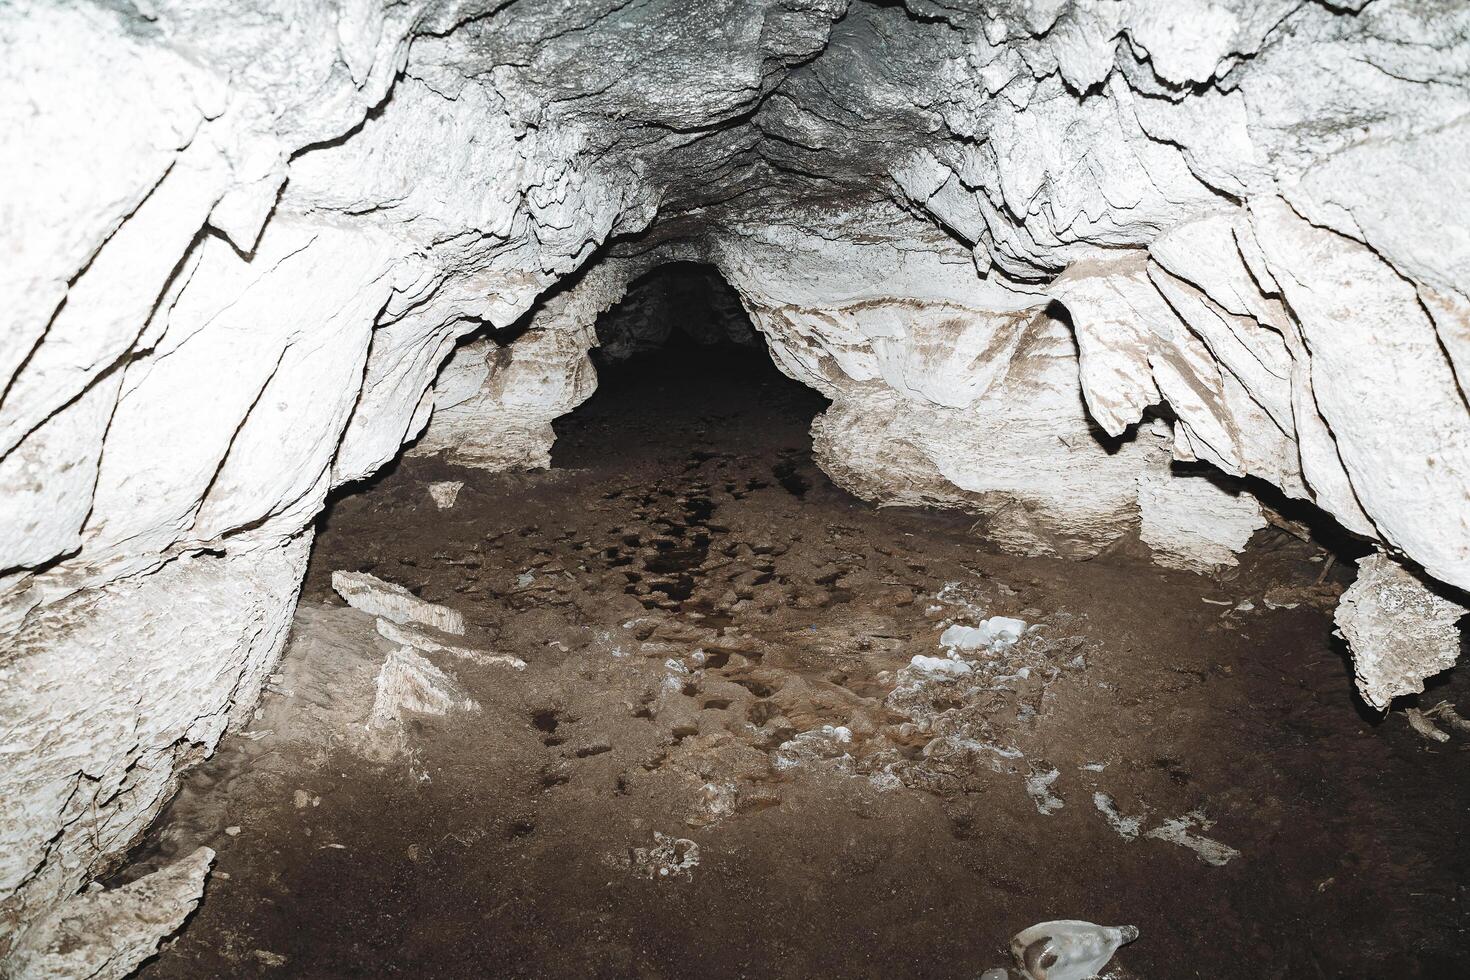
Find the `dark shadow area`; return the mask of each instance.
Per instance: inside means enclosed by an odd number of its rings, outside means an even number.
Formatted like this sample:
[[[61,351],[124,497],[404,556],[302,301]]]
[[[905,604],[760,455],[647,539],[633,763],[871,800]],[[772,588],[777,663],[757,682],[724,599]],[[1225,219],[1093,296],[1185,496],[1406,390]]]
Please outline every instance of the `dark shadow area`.
[[[688,262],[665,263],[631,282],[622,300],[598,319],[596,327],[599,346],[591,353],[598,370],[665,347],[676,349],[726,347],[761,349],[763,345],[736,292],[712,265]]]
[[[810,423],[829,403],[819,393],[779,372],[734,292],[712,266],[672,262],[633,281],[624,299],[601,317],[596,326],[600,346],[591,352],[598,371],[598,391],[573,413],[554,421],[553,468],[636,466],[721,452],[745,456],[773,452],[771,480],[793,488],[821,483],[841,494],[811,462]]]

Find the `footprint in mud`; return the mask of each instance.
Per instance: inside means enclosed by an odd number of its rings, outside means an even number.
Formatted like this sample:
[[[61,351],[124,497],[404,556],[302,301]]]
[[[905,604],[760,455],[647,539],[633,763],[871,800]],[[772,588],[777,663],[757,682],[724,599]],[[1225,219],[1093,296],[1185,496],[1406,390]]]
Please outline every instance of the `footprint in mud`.
[[[514,839],[528,836],[536,831],[536,823],[534,817],[526,816],[512,819],[505,828],[505,835],[507,839]]]
[[[563,721],[575,721],[575,719],[563,718],[557,709],[547,708],[533,712],[531,718],[532,726],[538,731],[542,733],[542,743],[548,747],[555,747],[561,745],[566,741],[564,733],[558,735],[558,731]]]
[[[773,468],[773,473],[778,483],[791,494],[798,499],[803,499],[812,486],[811,482],[799,472],[798,465],[795,461],[787,460],[776,464]]]

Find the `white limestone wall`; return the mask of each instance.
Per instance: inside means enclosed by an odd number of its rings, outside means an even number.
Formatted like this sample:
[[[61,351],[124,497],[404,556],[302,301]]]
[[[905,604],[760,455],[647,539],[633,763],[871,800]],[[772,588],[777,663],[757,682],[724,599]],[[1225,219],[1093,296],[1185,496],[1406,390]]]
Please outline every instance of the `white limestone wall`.
[[[1200,570],[1236,563],[1234,555],[1263,521],[1259,506],[1249,494],[1172,472],[1162,422],[1131,430],[1121,439],[1108,438],[1090,417],[1080,389],[1077,348],[1070,328],[1047,313],[1050,298],[1042,288],[999,278],[978,279],[966,250],[922,223],[896,214],[846,214],[841,225],[864,228],[865,242],[844,241],[830,228],[746,228],[722,241],[717,253],[784,371],[821,391],[835,402],[813,425],[818,461],[832,477],[859,495],[883,504],[954,506],[980,515],[982,536],[995,545],[1020,554],[1090,557],[1140,534],[1164,564]],[[1191,524],[1161,518],[1183,506],[1197,517]]]
[[[482,320],[508,326],[544,288],[580,265],[620,220],[647,221],[646,191],[571,165],[576,137],[515,134],[504,109],[478,89],[453,100],[405,77],[410,30],[424,6],[301,2],[252,7],[201,3],[164,5],[143,17],[94,6],[16,3],[0,14],[5,119],[0,150],[6,173],[0,236],[7,320],[0,344],[0,816],[0,964],[27,928],[117,861],[170,796],[180,769],[210,753],[227,725],[245,725],[290,623],[314,520],[332,486],[373,473],[428,423],[431,382],[457,339]]]

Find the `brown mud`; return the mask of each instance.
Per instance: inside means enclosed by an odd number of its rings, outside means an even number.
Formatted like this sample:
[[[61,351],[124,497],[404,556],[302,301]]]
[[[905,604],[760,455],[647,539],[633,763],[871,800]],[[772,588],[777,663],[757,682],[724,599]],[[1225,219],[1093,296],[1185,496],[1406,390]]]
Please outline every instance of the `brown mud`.
[[[1394,714],[1383,722],[1362,711],[1330,619],[1330,601],[1352,570],[1338,567],[1316,588],[1324,551],[1274,530],[1261,533],[1236,572],[1213,580],[1114,555],[1082,563],[989,554],[963,515],[876,509],[835,488],[812,463],[807,426],[822,400],[778,375],[762,354],[725,350],[650,355],[606,376],[597,396],[559,424],[553,470],[490,475],[415,458],[337,500],[321,524],[292,644],[253,725],[186,777],[182,793],[139,849],[132,876],[206,843],[220,852],[204,902],[182,934],[142,971],[146,978],[253,977],[965,978],[1007,963],[1008,936],[1040,919],[1071,918],[1139,926],[1142,938],[1119,953],[1108,976],[1150,979],[1470,976],[1466,926],[1470,737],[1431,745]],[[466,615],[469,645],[524,659],[527,668],[442,661],[479,709],[412,719],[401,755],[371,762],[353,748],[387,645],[330,591],[332,569],[366,570]],[[907,667],[913,655],[941,657],[940,630],[998,614],[1031,626],[1012,648],[970,655],[971,673],[952,678]],[[1423,700],[1470,700],[1470,681],[1453,675]],[[464,480],[454,508],[435,509],[427,484]]]

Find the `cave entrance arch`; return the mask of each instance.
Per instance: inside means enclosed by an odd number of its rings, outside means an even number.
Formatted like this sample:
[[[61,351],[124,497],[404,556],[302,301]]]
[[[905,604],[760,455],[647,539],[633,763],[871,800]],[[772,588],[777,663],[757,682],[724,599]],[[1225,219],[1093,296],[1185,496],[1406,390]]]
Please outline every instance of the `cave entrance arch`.
[[[809,514],[808,495],[816,487],[818,501],[846,506],[851,498],[829,481],[813,460],[811,423],[830,403],[818,392],[780,371],[736,292],[713,265],[672,261],[632,277],[621,299],[598,317],[594,326],[597,345],[588,354],[597,371],[597,389],[584,403],[554,421],[551,466],[597,482],[597,493],[611,508],[625,507],[624,522],[598,548],[612,571],[607,585],[635,598],[646,610],[677,611],[702,620],[727,619],[756,607],[769,613],[788,602],[820,603],[822,590],[777,580],[772,559],[763,558],[742,572],[742,560],[778,549],[776,538],[787,532],[798,536]]]
[[[590,353],[596,365],[611,367],[636,355],[670,347],[712,347],[724,345],[754,349],[761,347],[761,338],[743,306],[739,294],[713,264],[690,261],[672,261],[657,266],[631,280],[622,299],[596,320],[597,347]]]

